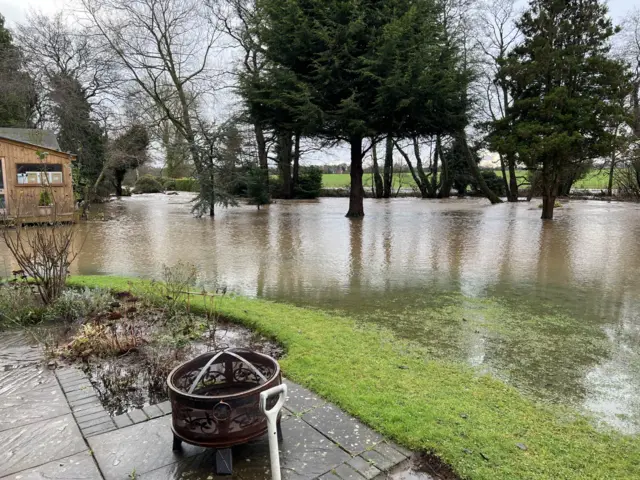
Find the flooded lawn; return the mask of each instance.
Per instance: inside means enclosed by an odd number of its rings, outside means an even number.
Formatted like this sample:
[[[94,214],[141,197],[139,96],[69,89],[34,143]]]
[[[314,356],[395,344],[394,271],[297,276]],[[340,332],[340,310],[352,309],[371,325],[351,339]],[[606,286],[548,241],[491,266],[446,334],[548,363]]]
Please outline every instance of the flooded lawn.
[[[430,201],[416,199],[368,200],[365,205],[366,216],[361,222],[344,219],[345,199],[325,199],[307,202],[280,202],[258,211],[253,207],[221,210],[215,221],[190,216],[189,194],[174,196],[135,196],[106,205],[104,217],[113,219],[82,225],[88,236],[73,272],[158,277],[163,263],[192,262],[199,267],[203,285],[225,287],[230,291],[302,305],[344,312],[361,320],[390,327],[399,335],[423,343],[431,357],[460,360],[499,377],[538,400],[581,408],[626,433],[640,432],[640,205],[576,200],[557,210],[557,220],[542,224],[537,202],[491,206],[481,199]],[[0,268],[12,269],[8,253],[0,247]],[[95,371],[95,379],[109,374]]]

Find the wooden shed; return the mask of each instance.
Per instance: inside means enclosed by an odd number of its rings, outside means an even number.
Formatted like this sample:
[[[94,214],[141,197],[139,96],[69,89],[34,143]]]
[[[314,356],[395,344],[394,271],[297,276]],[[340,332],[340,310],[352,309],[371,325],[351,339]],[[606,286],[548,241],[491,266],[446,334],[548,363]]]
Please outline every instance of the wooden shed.
[[[18,219],[24,223],[43,221],[73,221],[75,208],[71,165],[75,155],[60,151],[59,145],[53,132],[43,130],[8,128],[0,128],[0,218]]]

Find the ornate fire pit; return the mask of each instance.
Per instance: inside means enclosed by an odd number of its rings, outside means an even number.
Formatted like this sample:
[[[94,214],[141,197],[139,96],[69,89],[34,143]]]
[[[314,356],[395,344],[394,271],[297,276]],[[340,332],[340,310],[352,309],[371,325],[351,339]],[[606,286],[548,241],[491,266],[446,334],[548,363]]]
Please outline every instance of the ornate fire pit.
[[[173,450],[181,448],[182,441],[199,446],[217,449],[216,456],[216,469],[218,474],[231,473],[231,454],[230,447],[250,441],[267,433],[267,420],[260,408],[260,393],[280,385],[282,381],[278,362],[269,356],[246,349],[232,348],[223,351],[206,353],[175,368],[170,374],[167,381],[172,408],[172,428],[174,436]],[[267,400],[267,409],[273,408],[279,400],[275,395]],[[278,436],[281,437],[278,416]]]

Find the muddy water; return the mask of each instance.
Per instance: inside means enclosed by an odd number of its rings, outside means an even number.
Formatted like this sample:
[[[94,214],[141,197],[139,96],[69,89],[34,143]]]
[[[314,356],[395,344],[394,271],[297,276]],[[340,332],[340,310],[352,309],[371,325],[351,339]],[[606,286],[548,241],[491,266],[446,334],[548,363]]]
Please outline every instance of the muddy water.
[[[138,196],[114,202],[106,207],[105,216],[114,220],[83,225],[88,237],[73,269],[77,273],[159,276],[162,265],[182,260],[198,264],[204,285],[226,285],[231,291],[346,312],[364,321],[382,324],[424,345],[429,356],[457,359],[492,373],[539,400],[581,408],[625,432],[640,432],[640,205],[589,201],[575,201],[558,210],[556,221],[542,224],[537,203],[490,206],[483,200],[422,201],[418,199],[368,200],[365,206],[367,216],[361,221],[345,220],[345,199],[275,204],[258,211],[252,206],[220,211],[216,220],[191,218],[188,194],[177,196]],[[7,252],[0,246],[0,269],[12,268]]]

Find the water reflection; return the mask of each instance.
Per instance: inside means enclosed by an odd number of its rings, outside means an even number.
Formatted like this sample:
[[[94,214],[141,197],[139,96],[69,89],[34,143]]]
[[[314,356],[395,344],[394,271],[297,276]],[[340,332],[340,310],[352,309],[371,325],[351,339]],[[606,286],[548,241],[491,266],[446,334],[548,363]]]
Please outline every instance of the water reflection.
[[[216,220],[191,218],[189,195],[171,196],[153,195],[128,198],[106,205],[106,214],[115,220],[82,225],[88,239],[72,271],[90,274],[112,274],[157,277],[163,264],[181,260],[195,263],[201,270],[203,283],[209,286],[225,284],[233,291],[300,304],[340,310],[367,321],[388,325],[400,335],[422,342],[433,355],[457,358],[489,371],[543,400],[581,405],[625,431],[640,431],[640,275],[640,205],[597,202],[573,202],[558,211],[555,222],[542,223],[536,202],[489,207],[484,200],[421,201],[417,199],[367,200],[365,218],[355,222],[344,219],[345,199],[335,199],[294,203],[280,202],[258,211],[254,206],[220,211]],[[7,250],[0,246],[0,268],[8,272],[12,266]]]

